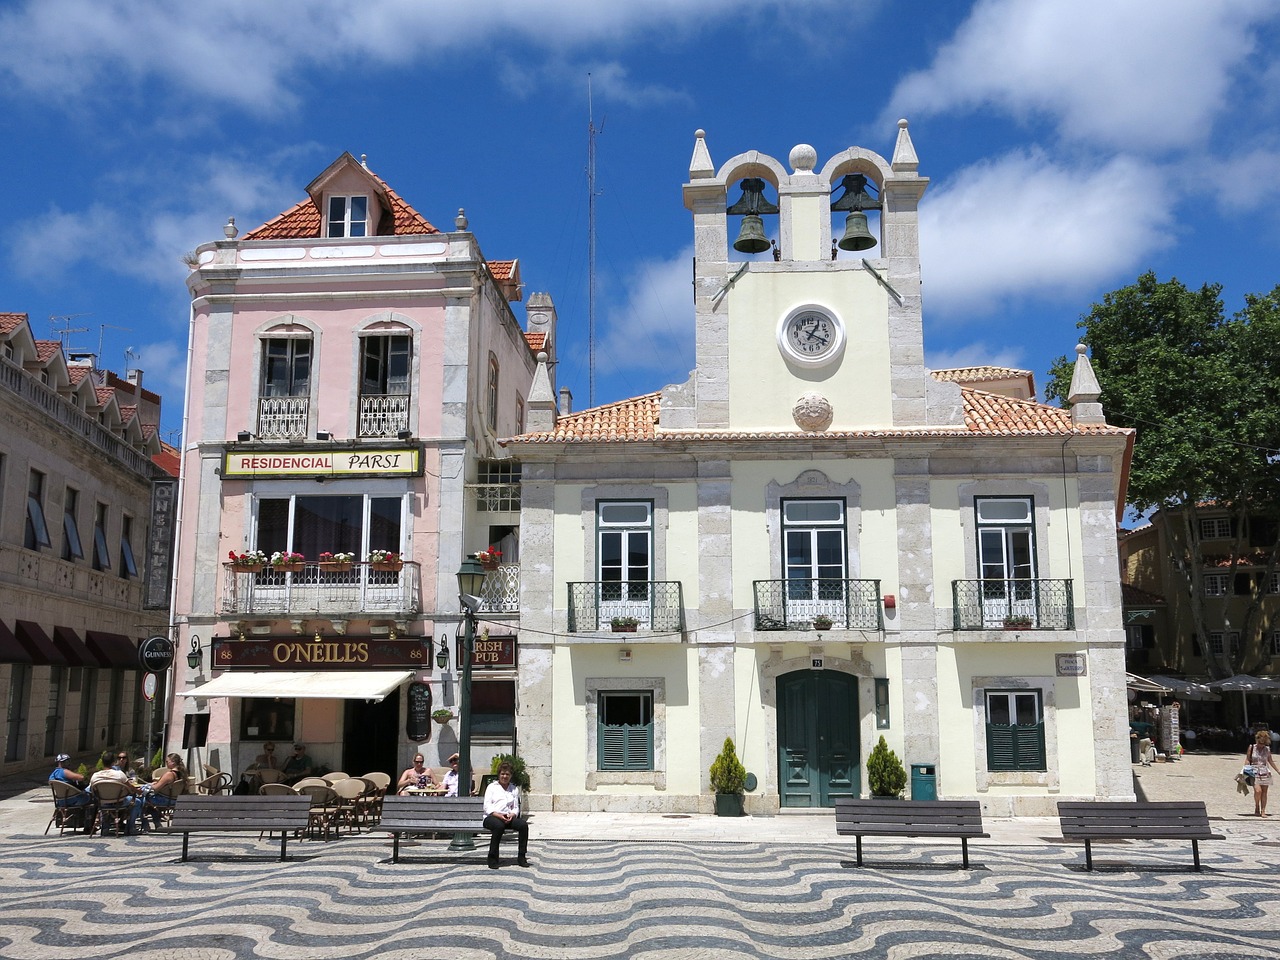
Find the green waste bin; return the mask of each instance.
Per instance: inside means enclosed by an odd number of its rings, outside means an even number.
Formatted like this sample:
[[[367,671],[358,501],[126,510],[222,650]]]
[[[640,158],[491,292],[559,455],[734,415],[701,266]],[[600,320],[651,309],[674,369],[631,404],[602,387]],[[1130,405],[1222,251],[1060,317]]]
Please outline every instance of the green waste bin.
[[[911,764],[911,800],[937,800],[936,779],[936,764]]]

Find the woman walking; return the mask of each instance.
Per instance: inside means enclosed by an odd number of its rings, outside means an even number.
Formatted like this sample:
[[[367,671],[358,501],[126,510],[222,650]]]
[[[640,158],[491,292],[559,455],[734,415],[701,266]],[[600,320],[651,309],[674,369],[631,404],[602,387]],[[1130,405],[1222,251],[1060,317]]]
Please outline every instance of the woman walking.
[[[1272,768],[1280,774],[1280,767],[1277,767],[1270,748],[1271,740],[1270,732],[1266,730],[1258,730],[1255,735],[1255,743],[1249,746],[1246,753],[1246,763],[1252,766],[1254,773],[1255,816],[1264,817],[1270,816],[1266,811],[1268,790],[1270,783]]]

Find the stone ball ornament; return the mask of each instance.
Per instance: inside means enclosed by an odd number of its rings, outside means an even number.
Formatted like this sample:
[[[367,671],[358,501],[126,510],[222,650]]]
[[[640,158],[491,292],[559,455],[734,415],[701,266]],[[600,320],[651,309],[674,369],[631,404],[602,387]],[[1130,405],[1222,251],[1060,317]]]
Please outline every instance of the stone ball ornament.
[[[795,173],[813,173],[817,163],[817,151],[812,145],[802,143],[793,147],[789,155],[789,160]]]
[[[818,432],[827,430],[832,423],[834,412],[831,402],[824,396],[815,392],[807,392],[798,398],[793,407],[792,414],[796,425],[805,431]]]

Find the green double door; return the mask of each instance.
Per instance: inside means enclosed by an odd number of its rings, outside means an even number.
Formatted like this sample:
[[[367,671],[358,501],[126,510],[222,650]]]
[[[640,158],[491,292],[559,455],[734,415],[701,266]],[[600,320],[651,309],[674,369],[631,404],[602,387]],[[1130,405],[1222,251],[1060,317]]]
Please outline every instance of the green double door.
[[[856,677],[838,672],[804,670],[778,677],[778,712],[779,778],[782,807],[832,807],[836,797],[856,797],[860,795],[860,764],[858,730],[858,702]]]

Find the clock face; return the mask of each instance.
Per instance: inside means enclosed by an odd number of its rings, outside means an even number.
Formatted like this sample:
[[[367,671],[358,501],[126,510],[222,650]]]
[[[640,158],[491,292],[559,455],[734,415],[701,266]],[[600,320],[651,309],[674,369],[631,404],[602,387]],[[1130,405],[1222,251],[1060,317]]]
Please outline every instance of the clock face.
[[[803,364],[823,364],[836,358],[842,350],[844,343],[844,330],[839,320],[824,310],[812,308],[801,308],[794,311],[784,319],[778,331],[779,346],[790,360]]]

